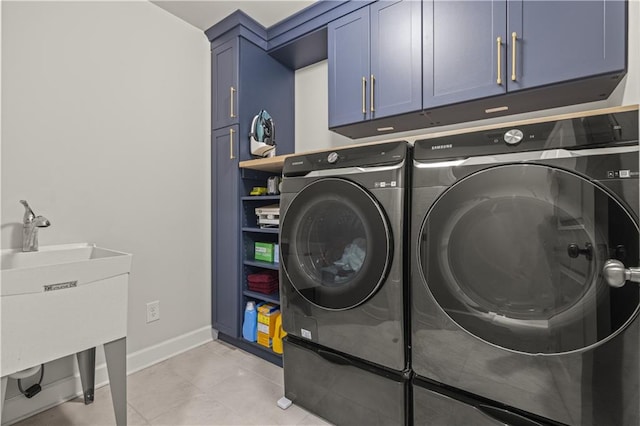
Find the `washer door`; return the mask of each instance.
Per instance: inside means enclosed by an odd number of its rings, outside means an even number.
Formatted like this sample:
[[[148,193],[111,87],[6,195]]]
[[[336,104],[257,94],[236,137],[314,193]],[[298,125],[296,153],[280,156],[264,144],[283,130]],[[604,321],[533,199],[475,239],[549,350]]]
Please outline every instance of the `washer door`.
[[[638,226],[624,207],[604,190],[576,174],[546,166],[517,164],[500,166],[476,172],[455,184],[442,194],[427,214],[422,226],[418,254],[425,284],[438,304],[451,319],[469,333],[493,345],[519,352],[538,354],[552,354],[580,350],[603,342],[615,336],[637,314],[640,289],[636,284],[616,288],[608,287],[601,274],[604,262],[610,258],[625,259],[634,264],[638,262]]]
[[[323,178],[304,187],[292,201],[283,218],[280,238],[283,269],[296,291],[310,303],[329,310],[345,310],[359,305],[375,293],[386,277],[392,256],[392,236],[386,217],[379,204],[367,190],[350,181],[337,178]]]

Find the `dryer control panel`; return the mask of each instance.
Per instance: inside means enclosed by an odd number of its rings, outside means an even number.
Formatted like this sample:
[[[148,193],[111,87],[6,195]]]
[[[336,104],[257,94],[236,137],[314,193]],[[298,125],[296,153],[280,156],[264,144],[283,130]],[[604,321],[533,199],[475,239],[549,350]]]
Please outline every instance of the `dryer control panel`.
[[[515,152],[538,151],[553,149],[576,149],[638,144],[638,111],[628,111],[623,113],[608,114],[508,127],[486,131],[461,134],[415,141],[415,160],[426,160],[459,158]]]

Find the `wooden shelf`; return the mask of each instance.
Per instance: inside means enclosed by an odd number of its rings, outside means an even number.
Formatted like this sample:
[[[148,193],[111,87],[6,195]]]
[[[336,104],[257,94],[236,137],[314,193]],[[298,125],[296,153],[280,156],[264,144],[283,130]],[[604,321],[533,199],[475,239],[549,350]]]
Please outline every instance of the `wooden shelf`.
[[[281,173],[284,163],[284,159],[292,155],[290,154],[286,155],[283,155],[267,158],[254,159],[250,160],[242,161],[239,163],[239,167],[249,169],[277,173]]]

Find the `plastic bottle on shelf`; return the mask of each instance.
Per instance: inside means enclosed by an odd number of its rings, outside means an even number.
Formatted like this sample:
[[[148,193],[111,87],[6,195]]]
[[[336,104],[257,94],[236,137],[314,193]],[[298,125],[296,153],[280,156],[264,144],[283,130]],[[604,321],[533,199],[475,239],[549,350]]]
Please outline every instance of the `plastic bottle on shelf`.
[[[247,302],[244,314],[243,329],[243,338],[251,342],[256,342],[257,338],[257,312],[254,301]]]

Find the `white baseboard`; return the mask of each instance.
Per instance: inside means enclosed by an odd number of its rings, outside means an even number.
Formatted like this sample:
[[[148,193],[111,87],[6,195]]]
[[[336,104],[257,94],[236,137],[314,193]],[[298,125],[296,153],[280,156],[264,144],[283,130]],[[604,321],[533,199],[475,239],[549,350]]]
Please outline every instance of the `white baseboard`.
[[[2,410],[2,425],[11,424],[19,421],[83,394],[78,370],[76,365],[73,375],[44,386],[41,392],[32,399],[27,399],[22,394],[6,400]],[[127,374],[131,374],[186,351],[211,341],[216,338],[217,332],[208,325],[200,329],[181,335],[163,342],[127,355]],[[95,389],[108,384],[107,366],[104,362],[96,366],[95,379]]]

